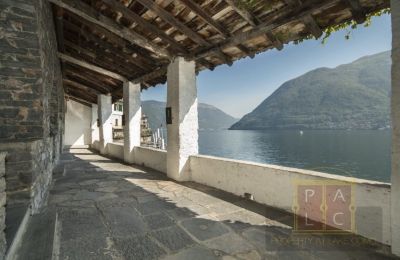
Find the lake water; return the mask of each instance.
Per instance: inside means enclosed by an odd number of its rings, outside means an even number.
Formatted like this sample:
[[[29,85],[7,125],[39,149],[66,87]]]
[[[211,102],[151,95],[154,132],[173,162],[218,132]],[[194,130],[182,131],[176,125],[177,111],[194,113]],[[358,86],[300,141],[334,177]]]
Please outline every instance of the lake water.
[[[301,136],[299,131],[286,130],[274,131],[261,131],[220,130],[216,131],[199,131],[199,150],[200,154],[264,163],[307,169],[336,174],[386,182],[390,182],[390,161],[391,139],[390,130],[359,130],[355,131],[327,130],[305,130]]]

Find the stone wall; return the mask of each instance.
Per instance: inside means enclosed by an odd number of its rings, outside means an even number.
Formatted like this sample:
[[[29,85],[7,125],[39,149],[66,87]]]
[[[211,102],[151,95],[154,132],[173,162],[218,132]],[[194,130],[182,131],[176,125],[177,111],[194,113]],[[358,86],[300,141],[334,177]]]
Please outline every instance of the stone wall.
[[[53,169],[58,160],[62,147],[64,128],[64,94],[59,60],[57,56],[57,45],[51,7],[46,0],[0,0],[0,147],[0,151],[7,151],[6,166],[7,199],[6,228],[7,241],[9,246],[26,210],[30,209],[33,214],[38,212],[45,205]]]
[[[0,259],[5,253],[6,248],[5,227],[5,214],[6,198],[5,194],[6,184],[4,176],[5,174],[5,159],[6,153],[2,152],[4,153],[0,153]]]

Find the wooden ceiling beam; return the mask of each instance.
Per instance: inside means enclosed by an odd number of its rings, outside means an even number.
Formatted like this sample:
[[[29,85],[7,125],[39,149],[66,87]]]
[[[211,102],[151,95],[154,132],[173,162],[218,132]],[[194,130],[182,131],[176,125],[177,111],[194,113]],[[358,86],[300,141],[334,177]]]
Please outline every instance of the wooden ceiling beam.
[[[324,0],[318,1],[314,0],[310,0],[301,5],[298,9],[294,10],[287,9],[289,8],[284,8],[279,11],[275,12],[269,16],[266,20],[255,27],[249,31],[237,33],[233,36],[207,50],[200,51],[196,55],[196,59],[203,58],[213,54],[217,49],[223,49],[235,46],[248,40],[262,35],[281,26],[290,22],[299,20],[303,19],[307,15],[309,15],[318,10],[327,8],[335,6],[340,0]]]
[[[223,36],[224,39],[228,38],[231,35],[229,31],[224,28],[220,23],[216,21],[205,11],[204,11],[202,7],[193,1],[191,0],[178,0],[198,16],[205,22],[210,26],[212,27]],[[254,57],[251,52],[248,48],[241,44],[237,46],[239,50],[252,57]]]
[[[209,47],[212,45],[204,39],[198,34],[175,18],[173,15],[166,11],[157,4],[151,0],[136,0],[141,4],[150,10],[155,13],[162,19],[183,33],[193,41],[197,43],[202,46]],[[232,63],[231,58],[220,50],[214,52],[214,54],[218,56],[222,61],[231,65]]]
[[[92,88],[95,88],[102,92],[107,93],[111,93],[114,89],[114,88],[108,85],[104,84],[100,79],[92,77],[86,73],[83,74],[76,71],[71,67],[66,68],[66,77],[67,79],[71,79],[82,84],[89,86]]]
[[[218,32],[225,37],[229,37],[229,32],[219,23],[212,18],[207,12],[203,10],[203,8],[193,1],[191,0],[179,0],[179,1],[198,16],[205,22],[212,27]]]
[[[64,45],[70,48],[74,49],[78,52],[80,53],[84,53],[85,55],[94,59],[97,57],[96,53],[95,53],[91,50],[86,49],[70,41],[66,40]]]
[[[86,92],[81,91],[76,89],[71,88],[67,86],[66,91],[66,95],[71,95],[78,99],[79,99],[82,101],[89,102],[87,103],[92,103],[96,104],[97,102],[97,96],[95,95],[91,95]]]
[[[268,39],[268,40],[272,42],[273,46],[278,50],[279,50],[279,51],[283,49],[283,47],[284,47],[282,42],[270,31],[268,31],[265,35]]]
[[[359,0],[345,0],[348,5],[350,8],[355,21],[359,24],[361,24],[365,22],[366,18],[365,12],[364,12]]]
[[[134,74],[138,72],[144,72],[144,70],[136,65],[125,62],[126,61],[115,53],[109,52],[104,51],[104,50],[85,41],[78,44],[68,41],[66,41],[66,46],[74,50],[78,53],[82,53],[91,58],[93,63],[97,61],[102,61],[98,63],[98,65],[107,69],[111,69],[116,70],[116,66],[118,66],[118,73],[123,74],[131,73]]]
[[[176,51],[178,51],[178,55],[184,55],[186,56],[190,54],[185,49],[171,37],[169,36],[163,31],[156,26],[129,9],[119,2],[115,0],[101,0],[116,11],[122,13],[124,17],[135,22],[144,29],[150,32],[166,42]]]
[[[302,20],[308,29],[311,34],[317,39],[321,37],[323,35],[323,31],[322,30],[319,26],[316,21],[312,16],[311,14],[309,15],[304,16]]]
[[[119,46],[116,47],[110,43],[94,34],[68,21],[64,21],[64,27],[78,34],[80,38],[84,38],[88,41],[92,42],[104,51],[110,50],[113,54],[115,54],[121,58],[126,60],[136,66],[137,69],[145,71],[150,69],[149,65],[143,62],[141,62],[137,59],[132,57],[133,53],[128,53],[123,51],[118,48]]]
[[[126,80],[128,79],[123,76],[105,69],[95,65],[88,63],[88,62],[77,59],[62,53],[58,53],[59,58],[66,62],[68,62],[93,71],[106,76],[116,79],[120,81],[128,81]]]
[[[248,11],[245,10],[237,5],[234,0],[226,0],[226,1],[232,9],[236,12],[249,24],[253,27],[257,26],[260,22],[260,20]],[[255,54],[255,53],[251,51],[246,47],[242,44],[238,44],[236,47],[246,54],[252,58],[254,58]],[[275,47],[280,49],[279,50],[283,49],[283,45],[281,46],[280,42],[276,41],[272,41]],[[268,36],[267,37],[268,39],[272,39]]]
[[[80,1],[66,0],[48,0],[48,1],[69,11],[73,13],[81,18],[86,20],[96,25],[106,29],[131,43],[146,49],[150,51],[159,56],[170,57],[170,53],[166,50],[153,43],[141,35],[117,23],[111,19],[103,15],[91,7],[87,5]]]
[[[69,28],[79,33],[82,37],[94,42],[94,43],[98,44],[105,49],[109,49],[113,52],[119,54],[121,58],[126,59],[130,62],[136,65],[138,70],[147,71],[152,69],[148,63],[147,65],[140,56],[136,55],[136,58],[132,58],[132,54],[127,53],[122,50],[120,51],[111,44],[97,36],[93,35],[92,33],[85,30],[70,22],[66,21],[63,23]],[[198,62],[208,69],[212,70],[216,66],[204,59],[200,59]],[[182,53],[185,53],[185,57],[191,56],[187,52],[183,50],[183,47],[180,47]],[[117,43],[122,44],[125,48],[129,47],[122,42]],[[107,36],[109,36],[107,32],[101,31]],[[139,61],[135,59],[141,59]]]
[[[165,65],[155,70],[144,75],[131,80],[130,81],[134,83],[144,83],[158,77],[160,77],[166,74],[167,72],[168,65]],[[117,89],[112,92],[113,95],[118,93],[121,92],[121,89]]]
[[[260,24],[260,20],[248,11],[244,10],[244,9],[239,7],[233,0],[225,0],[236,12],[250,24],[253,28]],[[278,39],[276,37],[272,32],[273,31],[267,31],[264,37],[270,41],[275,48],[279,50],[279,51],[283,49],[283,43]],[[298,0],[285,0],[291,2],[300,1]]]
[[[85,52],[81,52],[77,51],[69,46],[70,45],[66,45],[67,47],[66,51],[64,54],[71,57],[80,60],[78,61],[86,62],[89,64],[102,68],[109,71],[113,68],[113,73],[119,74],[123,77],[127,78],[127,77],[129,73],[126,72],[126,70],[122,70],[120,66],[112,60],[108,60],[103,57],[101,58],[103,59],[94,59],[89,56],[87,56]]]
[[[251,30],[244,32],[238,33],[230,37],[221,43],[207,50],[197,53],[195,59],[205,58],[207,56],[215,54],[215,51],[225,48],[228,48],[239,44],[250,39],[263,35],[265,35],[272,30],[289,22],[303,19],[304,16],[311,14],[317,10],[322,9],[329,8],[336,5],[340,0],[333,0],[335,1],[327,0],[321,1],[313,0],[309,0],[303,4],[295,10],[282,9],[270,15],[266,21],[261,23],[255,27]],[[146,78],[146,81],[159,77],[166,73],[166,66],[155,72],[144,75],[143,78]],[[141,77],[136,79],[136,81],[141,82]]]
[[[311,34],[317,39],[321,37],[323,33],[323,32],[316,21],[311,14],[303,17],[302,21]],[[286,4],[287,4],[292,8],[300,8],[301,4],[302,6],[302,1],[300,0],[285,0]]]
[[[83,105],[90,107],[92,106],[92,103],[89,101],[76,97],[70,94],[67,94],[66,96],[67,98]]]
[[[82,75],[82,77],[86,77],[91,81],[104,87],[104,88],[111,89],[111,90],[120,85],[122,85],[122,82],[118,80],[103,75],[90,70],[86,69],[74,64],[66,63],[67,68],[66,66],[68,72],[72,72],[75,74]]]
[[[107,94],[111,92],[102,92],[98,90],[82,84],[78,82],[68,79],[63,79],[63,83],[76,88],[89,92],[91,92],[97,95],[100,94]]]
[[[248,11],[244,9],[237,5],[237,3],[233,0],[225,0],[226,3],[237,13],[252,26],[255,27],[257,24],[258,23],[254,16]]]
[[[210,44],[204,39],[199,35],[191,29],[176,19],[173,15],[166,11],[157,4],[151,0],[137,0],[137,2],[138,2],[156,14],[162,19],[183,33],[193,41],[203,46],[209,46]]]
[[[133,57],[133,56],[141,63],[143,67],[145,66],[149,68],[155,65],[155,62],[151,59],[149,57],[152,53],[147,50],[140,47],[136,45],[131,44],[127,41],[119,37],[106,29],[99,26],[94,27],[90,22],[84,19],[81,19],[76,15],[72,13],[67,14],[73,18],[73,19],[78,21],[82,24],[82,28],[73,24],[72,22],[68,22],[64,19],[64,24],[67,25],[69,24],[76,27],[81,29],[82,34],[88,34],[88,37],[95,37],[98,41],[100,43],[108,44],[112,50],[116,49],[121,49],[122,52]]]

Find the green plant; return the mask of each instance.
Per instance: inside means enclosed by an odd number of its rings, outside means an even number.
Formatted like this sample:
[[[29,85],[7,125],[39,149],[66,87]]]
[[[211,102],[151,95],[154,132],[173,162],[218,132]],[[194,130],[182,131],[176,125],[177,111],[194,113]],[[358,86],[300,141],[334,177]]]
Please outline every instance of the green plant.
[[[324,34],[322,38],[322,44],[325,44],[332,33],[342,30],[346,30],[345,39],[350,39],[352,31],[352,30],[356,29],[359,25],[355,20],[351,20],[344,23],[338,25],[328,26],[328,27],[324,29]],[[390,8],[387,8],[382,10],[368,14],[365,21],[362,25],[365,27],[369,27],[371,25],[372,21],[372,17],[377,17],[381,16],[385,14],[389,14],[390,12]]]

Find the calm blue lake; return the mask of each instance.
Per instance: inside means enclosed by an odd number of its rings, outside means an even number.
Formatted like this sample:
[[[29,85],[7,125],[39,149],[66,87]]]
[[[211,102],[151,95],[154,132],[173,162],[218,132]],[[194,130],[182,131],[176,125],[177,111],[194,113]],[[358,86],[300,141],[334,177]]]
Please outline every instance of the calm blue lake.
[[[200,154],[272,164],[313,170],[366,179],[390,182],[390,161],[391,141],[390,130],[359,130],[355,131],[327,130],[305,130],[302,135],[297,131],[288,130],[272,131],[262,131],[219,130],[215,131],[199,131],[199,150]]]

